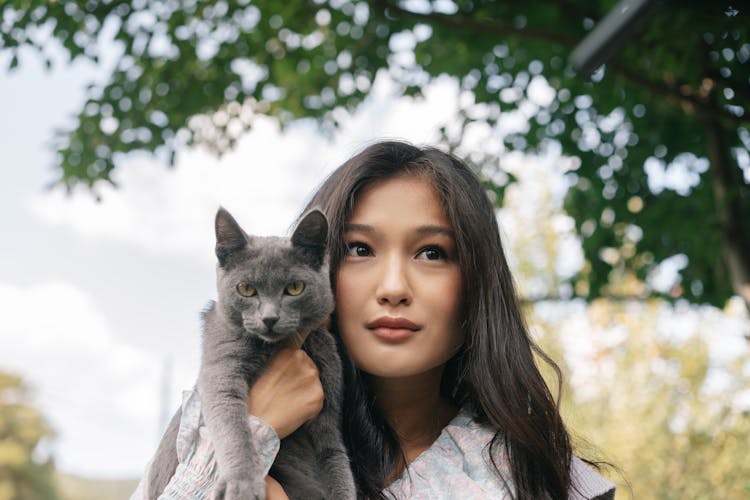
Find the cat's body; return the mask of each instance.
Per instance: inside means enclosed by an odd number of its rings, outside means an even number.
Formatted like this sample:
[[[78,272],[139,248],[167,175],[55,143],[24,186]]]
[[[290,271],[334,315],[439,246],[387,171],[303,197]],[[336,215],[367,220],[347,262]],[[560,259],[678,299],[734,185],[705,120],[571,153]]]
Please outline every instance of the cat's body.
[[[216,218],[218,301],[210,304],[203,315],[203,341],[201,367],[196,387],[201,399],[202,417],[215,448],[219,472],[214,498],[243,499],[265,499],[265,479],[247,422],[247,390],[262,372],[271,356],[283,341],[301,332],[311,331],[303,347],[317,365],[324,392],[324,406],[319,415],[283,440],[272,470],[272,476],[278,480],[292,499],[355,498],[356,492],[341,433],[341,399],[342,385],[341,364],[334,337],[321,325],[334,309],[325,255],[327,223],[323,214],[315,210],[303,218],[291,238],[247,236],[227,212],[220,208]],[[175,443],[180,419],[178,410],[163,438],[151,467],[149,479],[149,498],[155,498],[162,492],[177,466]]]

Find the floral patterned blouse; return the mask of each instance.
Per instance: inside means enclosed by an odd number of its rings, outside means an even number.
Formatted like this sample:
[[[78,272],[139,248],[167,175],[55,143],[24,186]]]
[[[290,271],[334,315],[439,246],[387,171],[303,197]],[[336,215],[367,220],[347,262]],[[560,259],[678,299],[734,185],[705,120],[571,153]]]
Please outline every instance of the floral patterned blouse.
[[[504,453],[495,460],[501,471],[504,481],[499,478],[489,458],[488,446],[494,435],[492,428],[475,422],[465,407],[448,424],[434,443],[411,463],[400,478],[387,487],[385,493],[398,499],[511,499],[508,487],[512,487],[507,458]],[[159,500],[194,499],[209,499],[218,474],[213,446],[200,416],[200,398],[195,390],[183,392],[182,416],[176,445],[179,463],[174,475]],[[569,500],[600,499],[614,499],[615,485],[601,476],[575,456],[570,467],[574,487],[569,496]],[[279,449],[280,441],[272,428],[258,417],[248,416],[248,422],[267,474]],[[146,500],[146,473],[130,500]]]

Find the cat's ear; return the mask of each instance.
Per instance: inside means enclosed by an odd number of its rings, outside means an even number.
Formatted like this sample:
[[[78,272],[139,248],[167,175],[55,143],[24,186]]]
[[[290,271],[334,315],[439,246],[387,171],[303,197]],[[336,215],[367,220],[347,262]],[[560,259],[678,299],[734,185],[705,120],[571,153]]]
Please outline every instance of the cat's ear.
[[[216,215],[215,222],[216,244],[215,250],[220,266],[224,267],[227,259],[230,254],[245,247],[248,242],[243,231],[235,220],[228,211],[220,207]]]
[[[304,216],[298,224],[291,238],[293,246],[302,250],[309,259],[313,267],[318,268],[323,263],[326,250],[326,246],[328,231],[328,221],[324,214],[318,209],[313,209]]]

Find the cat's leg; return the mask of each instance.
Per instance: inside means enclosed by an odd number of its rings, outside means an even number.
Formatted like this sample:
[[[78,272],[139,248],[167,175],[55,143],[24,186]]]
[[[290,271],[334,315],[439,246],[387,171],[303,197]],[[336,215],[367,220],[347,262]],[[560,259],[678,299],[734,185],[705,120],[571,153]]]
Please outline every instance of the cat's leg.
[[[342,368],[334,340],[330,333],[324,330],[312,332],[305,345],[305,349],[318,367],[325,398],[323,407],[319,415],[308,424],[308,428],[319,464],[325,476],[326,499],[356,499],[356,489],[347,452],[343,442],[341,428]]]
[[[248,384],[237,370],[223,370],[222,374],[203,371],[199,377],[198,389],[202,400],[203,418],[214,445],[219,476],[213,496],[214,499],[236,500],[265,500],[265,480],[260,460],[247,423],[247,398]]]
[[[157,499],[159,495],[163,492],[174,473],[178,464],[178,458],[176,448],[176,443],[182,412],[179,408],[172,418],[162,438],[148,471],[147,492],[147,497],[152,500]]]
[[[282,485],[287,496],[293,500],[325,500],[329,498],[321,477],[318,459],[306,426],[304,426],[282,440],[280,449],[269,474]]]
[[[331,412],[326,409],[324,404],[323,411],[310,423],[308,429],[312,436],[317,436],[313,441],[317,458],[324,475],[325,487],[327,493],[326,498],[352,500],[356,498],[356,489],[347,452],[344,445],[338,418]]]

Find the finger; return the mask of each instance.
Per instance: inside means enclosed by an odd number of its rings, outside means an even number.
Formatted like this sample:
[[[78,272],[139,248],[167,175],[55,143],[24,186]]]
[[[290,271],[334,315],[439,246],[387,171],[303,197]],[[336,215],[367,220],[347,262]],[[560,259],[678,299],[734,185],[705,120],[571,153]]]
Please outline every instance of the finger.
[[[290,338],[286,343],[287,346],[296,349],[300,349],[303,344],[311,332],[307,331],[298,333]]]
[[[266,476],[266,500],[288,500],[288,497],[280,484],[276,480],[269,476]]]

